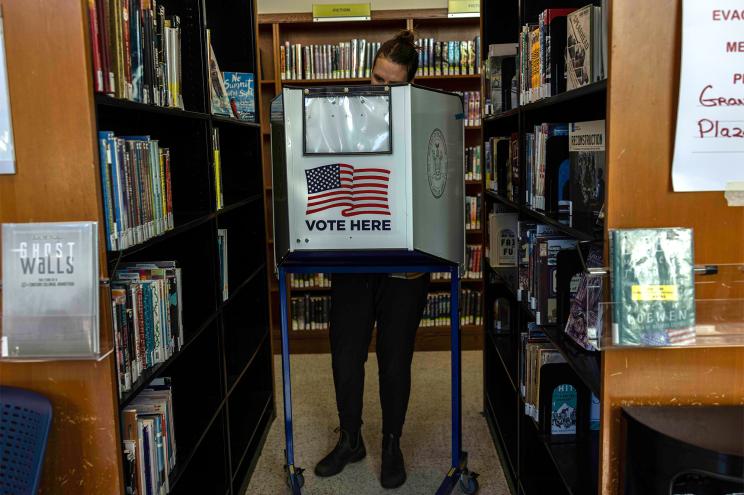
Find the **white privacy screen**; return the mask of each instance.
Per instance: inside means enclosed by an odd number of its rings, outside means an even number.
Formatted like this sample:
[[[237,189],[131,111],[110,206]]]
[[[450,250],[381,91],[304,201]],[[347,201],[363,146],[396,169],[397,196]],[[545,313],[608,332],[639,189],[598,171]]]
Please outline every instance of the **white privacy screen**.
[[[305,154],[342,154],[365,153],[391,153],[390,95],[325,95],[323,96],[305,96],[304,101],[304,126]]]

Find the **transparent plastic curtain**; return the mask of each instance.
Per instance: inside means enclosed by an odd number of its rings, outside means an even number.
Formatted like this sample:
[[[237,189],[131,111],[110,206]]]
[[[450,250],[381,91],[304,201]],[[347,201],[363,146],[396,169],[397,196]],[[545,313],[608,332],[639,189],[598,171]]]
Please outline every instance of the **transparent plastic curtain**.
[[[305,154],[391,153],[390,95],[333,95],[331,96],[311,96],[304,99],[305,120],[304,124]]]

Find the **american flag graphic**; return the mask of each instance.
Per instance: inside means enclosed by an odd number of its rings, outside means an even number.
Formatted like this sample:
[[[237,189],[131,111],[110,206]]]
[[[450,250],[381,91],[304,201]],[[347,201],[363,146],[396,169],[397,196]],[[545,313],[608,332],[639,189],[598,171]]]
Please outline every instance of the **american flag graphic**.
[[[306,214],[312,214],[335,208],[341,208],[341,214],[345,217],[361,215],[390,215],[388,200],[388,191],[390,170],[379,168],[357,168],[348,164],[331,164],[305,170],[308,194],[308,202]]]

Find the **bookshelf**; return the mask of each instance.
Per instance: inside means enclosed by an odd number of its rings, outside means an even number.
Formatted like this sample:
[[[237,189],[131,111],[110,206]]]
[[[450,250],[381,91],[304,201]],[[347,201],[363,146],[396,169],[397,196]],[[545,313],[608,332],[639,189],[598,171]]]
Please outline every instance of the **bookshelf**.
[[[606,119],[606,189],[604,230],[589,232],[565,226],[552,217],[528,208],[522,199],[513,202],[497,192],[486,191],[488,210],[495,203],[519,214],[520,218],[550,225],[567,236],[583,241],[604,242],[607,260],[607,231],[614,228],[686,226],[694,229],[696,263],[737,263],[744,260],[741,244],[725,241],[744,232],[744,216],[740,209],[727,207],[722,193],[672,193],[670,168],[672,160],[680,58],[658,55],[640,60],[638,50],[663,47],[662,53],[679,53],[681,4],[668,0],[651,3],[640,0],[608,1],[610,25],[608,38],[610,69],[607,79],[483,119],[483,138],[517,132],[522,143],[528,128],[542,122],[572,122],[596,119]],[[574,443],[553,443],[540,434],[534,422],[525,414],[519,386],[520,341],[517,333],[492,333],[486,324],[484,348],[484,410],[513,494],[563,493],[616,495],[623,493],[622,478],[623,453],[620,408],[624,405],[678,405],[741,404],[744,399],[744,350],[740,347],[653,349],[615,349],[591,352],[579,347],[558,327],[545,327],[545,334],[587,389],[599,397],[601,410],[599,430]],[[602,5],[588,0],[555,3],[548,0],[481,2],[483,54],[491,43],[515,42],[521,25],[536,21],[541,10],[556,6]],[[528,304],[519,301],[502,276],[486,266],[486,322],[490,320],[489,307],[497,297],[509,300],[513,327],[522,329],[536,317]],[[521,148],[520,166],[524,168],[524,152]]]
[[[258,16],[258,42],[261,64],[259,81],[261,114],[263,175],[265,198],[267,249],[268,267],[273,267],[272,219],[271,156],[268,111],[271,100],[280,93],[283,85],[302,86],[370,83],[368,78],[282,80],[280,72],[280,47],[287,41],[304,45],[334,43],[360,38],[373,42],[384,42],[402,29],[414,28],[420,38],[433,38],[438,41],[471,40],[479,34],[480,22],[478,18],[448,19],[446,9],[414,9],[410,10],[384,10],[372,11],[372,21],[321,23],[313,23],[310,13],[282,14],[263,14]],[[416,76],[415,84],[450,91],[481,91],[481,74]],[[327,330],[290,331],[291,352],[302,353],[330,352]],[[450,342],[449,327],[421,327],[417,333],[416,350],[449,350]],[[270,292],[271,325],[277,352],[280,346],[278,283],[274,274],[270,272],[267,284]],[[462,327],[463,349],[482,349],[483,336],[479,326],[467,325]],[[465,134],[465,147],[481,145],[481,126],[467,126]],[[289,291],[290,297],[310,293],[313,297],[331,293],[328,288],[294,288]],[[482,245],[483,229],[473,229],[466,232],[466,244]],[[483,202],[483,180],[466,183],[466,193],[471,196],[480,193]],[[462,287],[483,293],[483,280],[463,280]],[[430,287],[430,292],[447,290],[447,286],[434,281]]]
[[[141,104],[93,92],[91,47],[87,2],[57,2],[42,11],[17,1],[4,5],[5,31],[13,108],[26,110],[13,114],[19,172],[13,176],[0,176],[0,222],[98,220],[101,276],[106,278],[122,263],[134,261],[176,260],[182,270],[184,345],[167,360],[145,371],[131,389],[119,397],[114,355],[109,355],[99,362],[0,363],[0,383],[35,390],[51,399],[55,411],[42,477],[42,490],[56,493],[95,494],[124,492],[120,413],[153,378],[171,378],[177,449],[176,467],[169,475],[170,493],[243,494],[275,415],[272,356],[267,307],[265,232],[260,161],[260,125],[210,115],[204,28],[209,28],[221,69],[256,73],[256,8],[254,0],[201,0],[160,2],[169,14],[177,14],[181,19],[184,110]],[[171,149],[174,229],[121,251],[106,251],[97,130],[112,130],[118,135],[149,135]],[[217,211],[214,191],[211,135],[214,128],[220,132],[225,207]],[[228,297],[223,301],[218,264],[217,229],[228,229]],[[112,342],[111,296],[105,287],[101,295],[102,342]],[[29,53],[29,43],[40,48]]]

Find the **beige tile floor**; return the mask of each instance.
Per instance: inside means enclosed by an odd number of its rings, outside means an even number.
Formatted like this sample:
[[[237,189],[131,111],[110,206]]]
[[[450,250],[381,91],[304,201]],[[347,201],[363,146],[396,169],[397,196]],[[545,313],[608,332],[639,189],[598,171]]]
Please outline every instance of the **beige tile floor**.
[[[338,435],[332,431],[338,426],[329,355],[294,355],[291,362],[296,465],[306,468],[304,495],[368,495],[379,494],[404,495],[434,494],[449,467],[451,458],[450,401],[450,352],[421,352],[414,355],[412,394],[401,444],[406,460],[408,479],[405,485],[395,490],[383,490],[379,484],[381,425],[376,358],[371,353],[366,365],[365,401],[363,434],[368,454],[363,461],[349,466],[338,476],[325,479],[315,477],[311,469],[335,444]],[[500,495],[510,493],[485,420],[482,415],[482,352],[463,352],[463,447],[469,454],[469,467],[478,472],[482,495]],[[279,356],[275,360],[278,415],[271,428],[264,449],[245,495],[267,495],[288,494],[283,469],[284,432],[281,393],[281,360]]]

